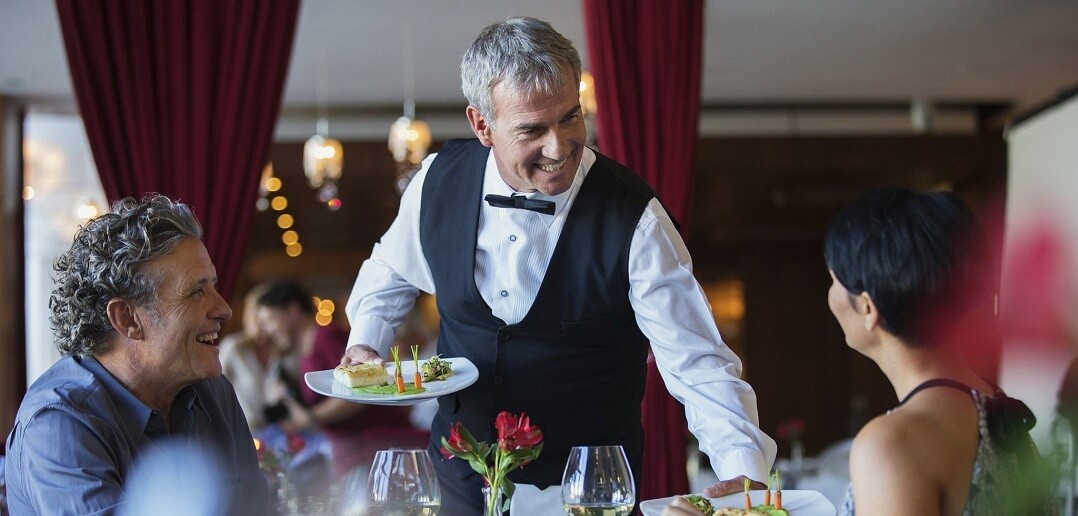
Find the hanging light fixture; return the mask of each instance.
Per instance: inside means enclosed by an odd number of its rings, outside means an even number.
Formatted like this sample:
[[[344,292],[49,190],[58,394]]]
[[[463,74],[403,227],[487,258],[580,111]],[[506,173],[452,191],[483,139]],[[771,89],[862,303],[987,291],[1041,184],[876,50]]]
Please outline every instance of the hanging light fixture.
[[[395,184],[397,190],[401,195],[419,168],[422,161],[426,156],[432,140],[431,132],[428,124],[415,118],[414,89],[414,53],[411,19],[408,14],[409,10],[405,10],[403,14],[404,37],[403,56],[404,65],[403,86],[406,96],[404,104],[404,114],[391,125],[388,140],[388,147],[397,165]]]
[[[405,101],[405,114],[396,120],[390,128],[389,141],[388,147],[397,165],[398,172],[395,185],[399,193],[402,193],[418,169],[420,164],[427,154],[432,138],[429,126],[424,122],[414,118],[414,100],[410,98]]]
[[[581,74],[579,89],[580,91],[580,97],[581,113],[584,119],[586,130],[586,138],[585,143],[590,146],[594,146],[595,142],[595,132],[594,121],[597,110],[597,101],[596,97],[594,79],[591,73],[585,70]]]
[[[317,199],[331,211],[336,211],[342,206],[338,194],[337,182],[341,177],[343,169],[343,147],[339,141],[328,137],[328,66],[324,44],[320,50],[316,83],[318,98],[318,117],[316,125],[316,134],[309,138],[304,145],[303,159],[304,171],[311,188],[317,189]]]

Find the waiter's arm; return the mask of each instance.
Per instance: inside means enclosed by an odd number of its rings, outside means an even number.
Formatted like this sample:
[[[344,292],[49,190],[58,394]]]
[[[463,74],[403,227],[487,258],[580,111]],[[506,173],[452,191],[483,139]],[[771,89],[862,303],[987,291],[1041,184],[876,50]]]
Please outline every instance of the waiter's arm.
[[[719,479],[726,480],[745,475],[754,480],[766,480],[776,454],[776,443],[759,429],[755,394],[750,386],[740,378],[741,362],[721,339],[703,291],[693,275],[690,256],[680,236],[658,201],[653,199],[645,210],[632,241],[630,251],[630,296],[639,327],[649,339],[659,370],[670,393],[685,406],[689,427],[710,459]]]
[[[436,155],[432,154],[426,160],[403,194],[397,217],[373,249],[369,258],[362,264],[345,308],[351,328],[345,356],[341,363],[379,361],[386,356],[396,331],[411,310],[420,291],[434,293],[433,281],[421,247],[419,228],[421,193],[427,169]]]

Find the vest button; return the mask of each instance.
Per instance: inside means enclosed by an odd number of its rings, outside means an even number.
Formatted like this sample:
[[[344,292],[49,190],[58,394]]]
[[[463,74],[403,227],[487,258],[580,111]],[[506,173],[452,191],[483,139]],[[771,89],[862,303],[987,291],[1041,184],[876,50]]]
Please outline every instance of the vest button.
[[[493,383],[496,385],[502,385],[504,381],[502,375],[498,375],[493,377]]]
[[[498,332],[498,339],[505,341],[509,340],[511,336],[509,332],[503,330]]]

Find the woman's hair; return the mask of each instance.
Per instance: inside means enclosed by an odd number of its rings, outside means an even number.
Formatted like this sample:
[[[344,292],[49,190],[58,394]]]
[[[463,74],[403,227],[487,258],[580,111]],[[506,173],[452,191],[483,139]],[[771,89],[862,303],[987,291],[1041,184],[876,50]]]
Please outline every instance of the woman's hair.
[[[316,312],[311,294],[297,282],[289,280],[275,280],[268,283],[256,301],[256,305],[283,310],[287,310],[292,304],[296,304],[302,313],[312,315]]]
[[[54,287],[49,303],[51,311],[50,322],[57,340],[56,346],[63,355],[90,356],[107,344],[107,336],[113,329],[105,310],[110,299],[121,298],[137,306],[146,306],[154,299],[160,278],[146,273],[147,264],[169,253],[184,239],[202,239],[202,228],[190,207],[156,193],[145,195],[140,201],[130,197],[113,203],[110,212],[91,220],[77,230],[72,245],[54,263]]]
[[[867,192],[840,213],[827,230],[824,247],[825,260],[838,281],[854,296],[868,291],[881,316],[881,327],[912,345],[929,340],[930,332],[990,299],[995,292],[994,267],[984,233],[973,212],[953,193],[945,192],[920,193],[896,187],[888,187]]]
[[[574,85],[580,82],[581,70],[580,57],[572,42],[553,29],[548,22],[526,17],[510,17],[504,22],[491,25],[483,29],[462,56],[461,67],[462,90],[470,105],[478,109],[489,125],[493,126],[495,115],[490,94],[497,84],[503,82],[513,91],[524,93],[541,93],[552,96],[571,78]],[[573,74],[572,78],[564,76],[570,70]]]

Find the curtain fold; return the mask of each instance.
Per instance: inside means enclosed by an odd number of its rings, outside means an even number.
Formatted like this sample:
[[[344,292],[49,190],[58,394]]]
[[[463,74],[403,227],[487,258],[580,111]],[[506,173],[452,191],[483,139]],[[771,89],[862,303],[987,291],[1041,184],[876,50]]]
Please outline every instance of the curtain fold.
[[[582,0],[589,60],[595,81],[598,110],[596,117],[597,139],[603,153],[634,170],[651,184],[671,216],[680,223],[683,235],[689,225],[693,176],[692,170],[697,134],[701,76],[704,0]],[[649,371],[642,412],[645,435],[644,470],[638,501],[686,493],[689,489],[686,472],[686,445],[687,427],[682,407],[667,392],[653,361],[649,361]]]
[[[266,161],[280,104],[295,32],[299,0],[218,2],[211,0],[164,1],[148,0],[56,0],[74,91],[95,161],[108,201],[155,191],[191,205],[204,227],[206,247],[216,267],[222,295],[229,300],[239,271],[250,226],[260,173]]]

